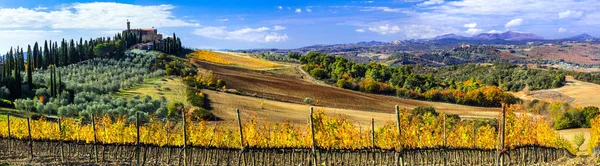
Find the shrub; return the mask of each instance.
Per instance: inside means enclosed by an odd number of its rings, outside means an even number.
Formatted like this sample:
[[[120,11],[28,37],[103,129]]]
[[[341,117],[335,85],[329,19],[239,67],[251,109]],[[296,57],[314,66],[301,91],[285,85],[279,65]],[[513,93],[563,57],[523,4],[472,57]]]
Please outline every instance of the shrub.
[[[313,99],[309,97],[306,97],[303,102],[306,104],[312,105],[311,104],[313,103]]]
[[[193,106],[205,108],[207,108],[205,94],[199,91],[192,88],[188,88],[186,91],[186,94],[188,102]]]
[[[195,107],[188,110],[189,117],[190,115],[191,117],[192,118],[198,120],[207,120],[212,116],[211,112],[203,108],[197,107]]]
[[[326,79],[328,76],[328,72],[321,68],[315,68],[311,70],[310,73],[312,76],[318,79]]]
[[[429,113],[435,116],[436,116],[440,115],[436,112],[435,108],[431,107],[432,106],[423,107],[419,106],[419,107],[414,108],[411,113],[413,114],[411,115],[422,115],[420,116],[427,114],[425,113]]]
[[[14,108],[14,106],[13,102],[12,102],[9,100],[4,99],[0,98],[0,107]]]
[[[180,113],[179,114],[180,109],[183,109],[184,105],[183,103],[179,102],[172,102],[174,103],[170,103],[167,107],[167,111],[168,111],[166,114],[167,116],[172,117],[179,115]]]
[[[4,98],[5,99],[9,97],[10,96],[10,92],[9,89],[4,86],[0,87],[0,98]]]
[[[554,128],[559,129],[563,129],[572,128],[574,126],[572,122],[573,122],[572,119],[571,115],[567,112],[564,112],[562,116],[556,120],[555,121]]]
[[[580,134],[575,134],[573,139],[573,143],[577,146],[577,150],[579,150],[579,149],[584,142],[585,142],[585,138],[583,134],[582,133]]]
[[[594,106],[587,106],[589,107],[584,107],[581,111],[585,117],[585,123],[580,127],[589,128],[591,127],[591,120],[595,118],[600,112],[599,108]]]

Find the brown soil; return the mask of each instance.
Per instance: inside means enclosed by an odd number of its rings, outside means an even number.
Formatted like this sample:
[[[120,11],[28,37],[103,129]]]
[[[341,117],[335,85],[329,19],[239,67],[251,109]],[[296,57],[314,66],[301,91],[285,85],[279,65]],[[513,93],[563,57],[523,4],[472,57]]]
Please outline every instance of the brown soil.
[[[332,108],[339,108],[353,110],[358,110],[371,112],[394,113],[394,105],[398,105],[402,108],[406,108],[411,109],[420,106],[432,106],[441,112],[463,115],[463,117],[479,117],[492,118],[498,115],[499,108],[491,108],[475,107],[445,103],[423,101],[404,99],[388,96],[362,93],[329,86],[320,85],[307,81],[297,75],[278,74],[267,71],[261,71],[246,69],[214,64],[201,61],[194,61],[198,67],[211,70],[216,74],[218,78],[225,81],[228,89],[235,89],[246,93],[255,97],[259,97],[300,104],[304,101],[305,97],[309,97],[316,101],[317,105]]]

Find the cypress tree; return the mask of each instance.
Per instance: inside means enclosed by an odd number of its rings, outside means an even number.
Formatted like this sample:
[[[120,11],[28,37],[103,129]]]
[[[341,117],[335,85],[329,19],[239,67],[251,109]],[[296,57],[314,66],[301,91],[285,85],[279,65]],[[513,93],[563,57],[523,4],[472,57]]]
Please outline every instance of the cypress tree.
[[[35,63],[33,59],[32,54],[31,46],[29,45],[28,44],[27,59],[27,82],[29,90],[31,90],[33,85],[32,84],[32,71]]]
[[[43,69],[47,69],[48,66],[50,62],[50,56],[49,52],[48,43],[47,41],[44,42],[44,46],[43,55],[44,63],[42,63]]]
[[[35,69],[40,68],[40,62],[41,60],[40,55],[39,46],[37,42],[36,41],[33,47],[33,54],[32,52],[33,58],[33,68],[31,69]]]
[[[58,84],[57,82],[58,86],[57,84],[58,88],[58,95],[62,94],[63,88],[62,83],[62,79],[61,74],[62,73],[58,72]]]
[[[14,98],[20,98],[21,96],[21,77],[20,73],[21,69],[20,68],[22,67],[19,67],[22,62],[23,64],[22,59],[22,51],[20,52],[18,51],[19,49],[17,48],[17,55],[15,59],[15,63],[14,68],[15,66],[14,73],[14,77],[16,82],[15,87],[15,94],[12,95],[16,97]],[[21,58],[17,58],[20,57],[21,57]],[[19,62],[20,60],[21,62]]]
[[[50,79],[51,95],[54,97],[56,97],[56,87],[55,83],[56,81],[55,74],[55,70],[56,66],[55,65],[51,65],[51,69],[50,74],[51,78]]]
[[[77,63],[79,58],[77,57],[79,56],[76,50],[76,44],[75,44],[73,39],[72,38],[69,44],[68,54],[69,58],[69,63],[67,64],[72,64]]]
[[[53,63],[52,64],[56,67],[58,64],[59,66],[59,60],[60,54],[58,48],[58,44],[56,40],[54,43],[54,46],[52,55],[52,59]]]

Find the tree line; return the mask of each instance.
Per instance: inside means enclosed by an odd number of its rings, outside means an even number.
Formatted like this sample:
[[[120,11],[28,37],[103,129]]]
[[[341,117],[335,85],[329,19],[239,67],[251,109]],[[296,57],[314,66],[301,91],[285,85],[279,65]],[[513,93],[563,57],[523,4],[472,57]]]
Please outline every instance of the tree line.
[[[112,37],[102,37],[94,39],[84,40],[80,37],[79,41],[72,39],[70,41],[63,39],[59,41],[46,40],[42,45],[36,41],[32,46],[28,45],[26,50],[22,47],[11,48],[4,56],[0,56],[0,60],[4,63],[2,73],[0,73],[0,84],[8,89],[11,94],[4,99],[12,100],[17,99],[22,97],[22,83],[25,82],[28,86],[27,90],[31,91],[37,86],[33,84],[32,77],[32,72],[39,70],[50,70],[54,67],[61,67],[99,57],[101,58],[120,57],[124,55],[125,50],[137,44],[149,41],[142,41],[142,35],[138,33],[131,33],[125,31],[122,33],[118,33]],[[159,41],[153,41],[153,45],[152,49],[170,54],[182,53],[184,49],[179,38],[174,33],[173,36]],[[59,80],[53,79],[55,83],[56,87],[50,87],[58,89],[61,84]],[[60,78],[60,76],[55,76],[53,78]],[[25,80],[22,75],[26,75]]]
[[[373,63],[366,64],[353,62],[343,57],[338,57],[316,52],[311,52],[299,58],[300,63],[304,65],[304,70],[314,77],[342,88],[372,93],[390,95],[407,98],[446,102],[469,105],[492,107],[500,106],[500,103],[515,103],[519,100],[505,91],[512,90],[516,88],[502,88],[520,79],[516,78],[508,79],[500,84],[485,80],[483,76],[495,76],[489,73],[490,70],[496,70],[500,73],[506,72],[511,73],[515,72],[523,74],[524,77],[531,76],[526,73],[532,71],[524,69],[513,69],[516,71],[509,71],[504,69],[511,68],[503,63],[489,66],[480,66],[487,72],[481,71],[462,74],[458,73],[468,70],[474,66],[463,65],[455,66],[452,68],[433,68],[407,65],[394,67]],[[559,81],[564,80],[564,76],[558,75],[553,75],[542,78],[550,80],[557,77]],[[452,75],[442,76],[445,74],[461,75],[451,80]],[[543,88],[552,87],[544,85],[539,87]],[[457,73],[450,73],[453,71]]]

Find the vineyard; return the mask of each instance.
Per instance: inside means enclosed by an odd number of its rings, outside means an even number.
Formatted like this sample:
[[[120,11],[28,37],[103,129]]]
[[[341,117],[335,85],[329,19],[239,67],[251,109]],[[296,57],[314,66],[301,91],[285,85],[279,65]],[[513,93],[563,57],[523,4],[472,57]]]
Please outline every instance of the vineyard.
[[[0,147],[9,150],[0,152],[4,156],[12,156],[16,158],[52,158],[58,160],[116,163],[129,162],[172,164],[180,163],[214,165],[227,165],[239,163],[245,165],[309,165],[313,163],[323,163],[327,165],[363,165],[367,164],[384,165],[416,164],[483,165],[491,165],[498,161],[505,163],[518,164],[548,162],[572,156],[574,149],[567,141],[559,137],[545,120],[526,115],[514,116],[519,107],[505,107],[505,127],[479,125],[474,122],[459,121],[443,114],[435,115],[431,113],[413,114],[407,110],[397,108],[397,122],[388,122],[382,127],[363,130],[343,117],[329,116],[318,110],[311,114],[307,126],[296,126],[286,123],[271,123],[260,121],[255,118],[228,125],[214,126],[205,121],[194,121],[182,111],[185,122],[174,119],[152,119],[144,124],[124,118],[97,117],[88,122],[68,118],[58,119],[40,119],[36,120],[11,117],[0,118]],[[497,154],[503,154],[500,161]]]
[[[281,66],[279,64],[268,61],[258,59],[244,56],[245,55],[238,55],[234,53],[226,53],[216,52],[204,50],[199,50],[188,55],[189,58],[193,58],[214,63],[228,65],[232,65],[249,68],[256,69],[260,69],[277,67]]]

